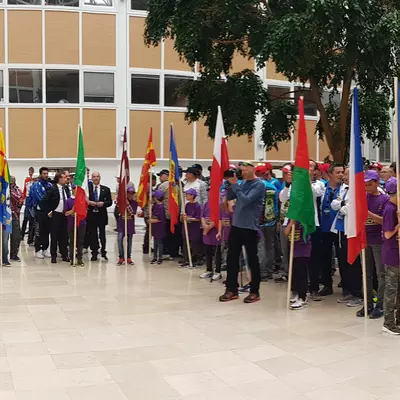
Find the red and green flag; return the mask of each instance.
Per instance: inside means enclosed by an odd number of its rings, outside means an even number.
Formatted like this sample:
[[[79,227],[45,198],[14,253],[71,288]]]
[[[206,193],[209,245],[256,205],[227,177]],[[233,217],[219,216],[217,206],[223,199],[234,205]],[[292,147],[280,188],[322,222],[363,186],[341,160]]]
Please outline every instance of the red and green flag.
[[[303,235],[305,241],[307,236],[315,231],[315,216],[314,203],[309,170],[309,157],[304,110],[304,101],[302,96],[299,100],[298,105],[300,120],[299,118],[298,140],[295,163],[290,194],[290,205],[287,213],[287,217],[300,223],[303,227],[304,232]]]
[[[78,226],[80,221],[86,218],[88,205],[87,201],[88,195],[88,186],[87,171],[85,159],[84,152],[83,136],[81,127],[79,125],[78,132],[78,152],[77,157],[76,170],[74,179],[74,183],[76,186],[76,190],[74,210],[77,215],[77,220]]]

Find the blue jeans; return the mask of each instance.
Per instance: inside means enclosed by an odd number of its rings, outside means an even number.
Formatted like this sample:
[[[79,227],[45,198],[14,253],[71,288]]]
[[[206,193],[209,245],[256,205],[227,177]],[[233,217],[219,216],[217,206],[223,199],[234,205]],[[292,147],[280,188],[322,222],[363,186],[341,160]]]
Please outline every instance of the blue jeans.
[[[124,241],[125,233],[123,232],[118,232],[118,244],[119,254],[119,258],[124,258]],[[128,245],[127,258],[131,258],[132,242],[133,235],[132,234],[128,234],[128,241],[127,239]]]
[[[8,244],[9,242],[9,238],[10,234],[4,230],[2,232],[2,264],[9,263],[8,254],[9,256],[9,248]]]
[[[163,250],[164,248],[163,243],[163,239],[155,239],[154,237],[153,247],[154,245],[154,259],[160,260],[160,262],[163,258]]]

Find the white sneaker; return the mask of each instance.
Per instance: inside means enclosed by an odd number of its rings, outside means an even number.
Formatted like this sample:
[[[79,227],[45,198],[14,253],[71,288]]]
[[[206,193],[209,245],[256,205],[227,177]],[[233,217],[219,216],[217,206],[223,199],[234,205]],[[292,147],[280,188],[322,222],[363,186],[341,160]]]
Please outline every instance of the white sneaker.
[[[205,272],[201,274],[200,277],[201,279],[205,279],[210,278],[213,276],[212,272]]]
[[[293,310],[299,310],[303,309],[307,306],[307,302],[302,300],[303,299],[298,299],[298,300],[290,305],[290,308]]]
[[[51,258],[51,255],[49,251],[48,250],[44,250],[43,252],[43,256],[47,258]]]
[[[213,277],[212,275],[212,280],[215,281],[222,279],[222,277],[221,273],[214,273]]]
[[[290,303],[296,303],[299,299],[298,294],[294,292],[291,293]]]
[[[35,253],[35,258],[42,259],[44,259],[44,255],[43,255],[42,251],[39,251]]]

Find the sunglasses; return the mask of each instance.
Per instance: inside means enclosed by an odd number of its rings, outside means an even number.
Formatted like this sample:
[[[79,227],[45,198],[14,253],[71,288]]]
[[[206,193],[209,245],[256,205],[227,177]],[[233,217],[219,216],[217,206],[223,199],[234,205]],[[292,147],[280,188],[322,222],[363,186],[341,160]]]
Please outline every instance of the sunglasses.
[[[248,166],[254,167],[254,165],[248,162],[239,162],[238,165],[241,166],[247,167]]]

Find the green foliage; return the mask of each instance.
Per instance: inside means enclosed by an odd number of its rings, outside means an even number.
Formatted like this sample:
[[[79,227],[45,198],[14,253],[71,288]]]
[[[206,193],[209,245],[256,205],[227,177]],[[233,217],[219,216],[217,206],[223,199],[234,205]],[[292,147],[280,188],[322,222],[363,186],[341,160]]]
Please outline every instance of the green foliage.
[[[262,119],[262,137],[267,148],[274,146],[280,141],[289,139],[288,131],[295,121],[295,106],[286,99],[273,99],[269,97],[262,81],[254,71],[246,70],[236,74],[232,73],[232,59],[237,53],[249,58],[254,57],[261,69],[270,58],[276,65],[277,71],[282,73],[291,81],[310,84],[311,93],[319,111],[321,118],[318,124],[319,133],[327,142],[336,161],[343,161],[348,140],[351,99],[351,85],[355,83],[360,89],[360,114],[362,134],[378,144],[386,140],[390,132],[389,102],[391,97],[393,76],[398,76],[397,60],[400,56],[400,1],[378,0],[151,0],[145,35],[146,44],[157,45],[163,37],[175,39],[175,48],[181,57],[193,67],[197,61],[201,66],[201,73],[198,79],[181,88],[182,93],[187,95],[189,103],[187,117],[191,122],[205,117],[212,136],[215,124],[217,105],[222,105],[227,134],[253,134],[256,116],[260,115]],[[334,95],[340,87],[343,93],[341,103],[335,103],[332,96],[325,104],[320,101],[324,90],[329,89]],[[220,78],[221,73],[225,73],[226,81]]]

